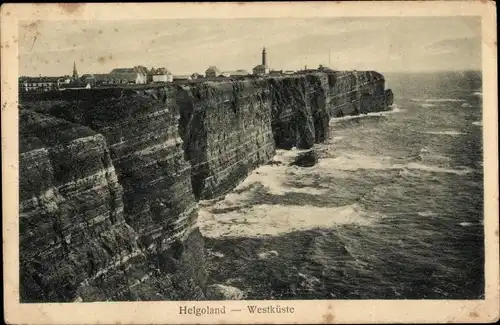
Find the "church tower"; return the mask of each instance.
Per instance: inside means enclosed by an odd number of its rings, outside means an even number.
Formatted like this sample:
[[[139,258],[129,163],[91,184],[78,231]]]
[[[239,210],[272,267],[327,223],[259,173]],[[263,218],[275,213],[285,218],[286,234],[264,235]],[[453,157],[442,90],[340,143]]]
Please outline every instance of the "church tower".
[[[76,63],[74,61],[73,75],[72,75],[74,80],[76,80],[74,81],[78,80],[79,77],[78,74],[76,67]]]
[[[262,65],[267,66],[266,50],[264,46],[262,53]]]

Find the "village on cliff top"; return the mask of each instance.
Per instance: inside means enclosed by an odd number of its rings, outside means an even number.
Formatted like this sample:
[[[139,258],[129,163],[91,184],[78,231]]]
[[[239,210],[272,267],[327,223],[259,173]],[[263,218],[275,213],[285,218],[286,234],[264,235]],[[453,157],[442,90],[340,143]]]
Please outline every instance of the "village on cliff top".
[[[320,65],[316,70],[308,70],[306,65],[303,70],[271,70],[267,63],[267,55],[265,46],[262,51],[262,57],[261,64],[256,65],[253,69],[251,73],[243,69],[224,71],[213,65],[208,67],[204,75],[199,73],[193,73],[190,75],[174,75],[166,68],[154,68],[149,69],[141,65],[130,68],[115,68],[110,73],[104,74],[86,74],[79,76],[76,65],[74,62],[72,75],[60,76],[59,77],[47,76],[29,77],[23,76],[19,78],[19,92],[41,92],[55,90],[100,88],[121,85],[159,83],[184,82],[188,82],[198,80],[222,80],[226,78],[236,79],[269,75],[273,76],[280,75],[290,75],[314,71],[328,71],[332,69]]]

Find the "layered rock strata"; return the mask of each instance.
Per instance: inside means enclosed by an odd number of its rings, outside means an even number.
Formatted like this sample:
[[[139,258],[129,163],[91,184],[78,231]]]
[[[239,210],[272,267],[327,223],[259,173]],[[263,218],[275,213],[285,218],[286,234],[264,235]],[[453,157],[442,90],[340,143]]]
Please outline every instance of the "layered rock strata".
[[[186,158],[192,165],[191,175],[193,190],[196,197],[205,199],[214,197],[229,191],[247,176],[249,172],[266,162],[274,155],[274,144],[271,127],[271,115],[269,93],[264,80],[244,80],[231,82],[206,82],[183,87],[177,91],[178,104],[182,107],[179,126],[184,143]]]
[[[206,277],[204,269],[203,239],[197,227],[198,200],[214,198],[231,190],[254,169],[270,160],[276,148],[308,148],[328,138],[330,117],[384,110],[392,103],[393,93],[385,90],[383,76],[375,72],[317,72],[287,76],[168,85],[26,94],[20,100],[20,220],[21,302],[126,300],[189,300],[206,298]]]
[[[66,176],[78,184],[87,184],[86,172],[95,161],[102,162],[102,173],[116,182],[117,188],[110,188],[114,201],[97,191],[86,192],[86,188],[75,187],[71,198],[65,199],[76,211],[68,211],[67,223],[81,222],[86,223],[93,222],[94,215],[88,215],[98,208],[99,219],[105,219],[104,214],[123,228],[118,227],[112,222],[102,223],[99,230],[83,234],[81,239],[92,243],[92,238],[110,232],[123,237],[126,228],[127,239],[115,244],[121,249],[131,245],[134,249],[128,255],[124,253],[119,263],[110,258],[106,259],[105,249],[87,256],[88,262],[94,265],[83,278],[70,274],[79,289],[68,289],[64,297],[46,297],[22,284],[28,299],[40,300],[53,299],[57,301],[70,299],[97,300],[105,299],[122,300],[144,300],[159,299],[163,296],[172,299],[203,298],[204,277],[203,272],[203,241],[196,225],[197,207],[190,181],[191,169],[189,163],[185,161],[181,140],[178,133],[178,111],[174,92],[162,88],[142,91],[102,89],[89,92],[45,93],[47,99],[22,102],[23,111],[37,111],[43,113],[41,120],[58,117],[57,121],[72,121],[75,129],[83,128],[94,134],[102,148],[103,158],[99,157],[98,147],[94,145],[86,150],[99,158],[91,157],[86,160],[78,160],[71,151],[59,159],[44,162],[43,158],[27,160],[32,150],[25,152],[21,149],[21,208],[25,205],[25,201],[39,197],[41,190],[47,191],[43,185],[35,192],[27,190],[24,183],[31,181],[23,166],[27,164],[38,165],[42,162],[57,177]],[[64,141],[67,135],[57,136],[63,132],[57,125],[48,130],[39,131],[38,138],[41,142],[52,140],[54,146],[69,151],[72,146]],[[36,277],[45,278],[56,286],[53,291],[63,286],[63,281],[50,280],[52,271],[39,271],[26,266],[31,271],[23,274],[22,280],[27,282]],[[37,211],[27,216],[21,210],[21,236],[31,230],[25,230],[26,225],[32,225],[35,230],[44,222]],[[42,264],[50,264],[55,260],[67,265],[74,265],[73,256],[69,255],[43,259]],[[43,123],[27,124],[22,117],[20,121],[21,140],[29,128],[44,127]],[[23,248],[24,241],[21,237],[21,259],[29,264],[33,259]],[[32,249],[40,251],[51,248],[38,244]],[[71,236],[74,231],[66,227],[65,236]],[[180,276],[173,285],[166,285],[171,279]],[[106,202],[95,208],[93,201],[102,202]],[[189,287],[195,293],[185,297]],[[99,165],[92,168],[92,172],[97,173]],[[191,286],[180,285],[195,280]],[[40,235],[37,230],[32,232],[34,236]],[[73,129],[65,125],[64,130]],[[131,257],[141,261],[130,261]],[[75,134],[75,141],[80,141]],[[43,174],[44,168],[38,171]],[[104,182],[99,179],[94,182]]]
[[[352,72],[338,72],[329,76],[329,93],[330,101],[329,110],[332,117],[341,117],[347,115],[365,114],[370,112],[387,110],[392,103],[392,97],[385,93],[385,80],[382,74],[372,71],[356,71]]]

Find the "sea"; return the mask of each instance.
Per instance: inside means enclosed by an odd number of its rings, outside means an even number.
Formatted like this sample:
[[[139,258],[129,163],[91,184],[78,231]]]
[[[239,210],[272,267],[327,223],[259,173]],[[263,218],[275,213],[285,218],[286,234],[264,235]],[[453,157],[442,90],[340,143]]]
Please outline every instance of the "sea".
[[[217,199],[201,202],[199,224],[206,243],[207,270],[210,284],[222,285],[242,292],[245,299],[480,299],[484,296],[482,93],[480,72],[455,72],[386,74],[386,87],[394,90],[395,102],[391,111],[332,119],[330,123],[331,134],[329,140],[314,147],[320,159],[314,167],[300,167],[289,164],[301,150],[278,150],[272,162],[255,170],[246,180],[230,193]]]

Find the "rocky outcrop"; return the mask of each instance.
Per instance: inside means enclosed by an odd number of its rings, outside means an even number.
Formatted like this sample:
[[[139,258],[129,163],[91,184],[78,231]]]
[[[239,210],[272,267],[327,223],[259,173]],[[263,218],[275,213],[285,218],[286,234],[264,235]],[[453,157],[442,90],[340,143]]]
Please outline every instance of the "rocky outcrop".
[[[176,300],[208,299],[204,266],[203,239],[197,227],[198,200],[212,198],[230,191],[258,166],[270,162],[276,148],[308,148],[328,138],[330,117],[387,109],[393,99],[392,92],[384,90],[384,78],[376,72],[316,72],[306,74],[250,79],[192,83],[180,85],[63,91],[38,94],[24,94],[20,101],[20,207],[21,301]]]
[[[294,160],[291,164],[292,165],[303,167],[311,167],[318,163],[318,155],[314,150],[310,150],[305,152],[304,152],[297,155]]]

